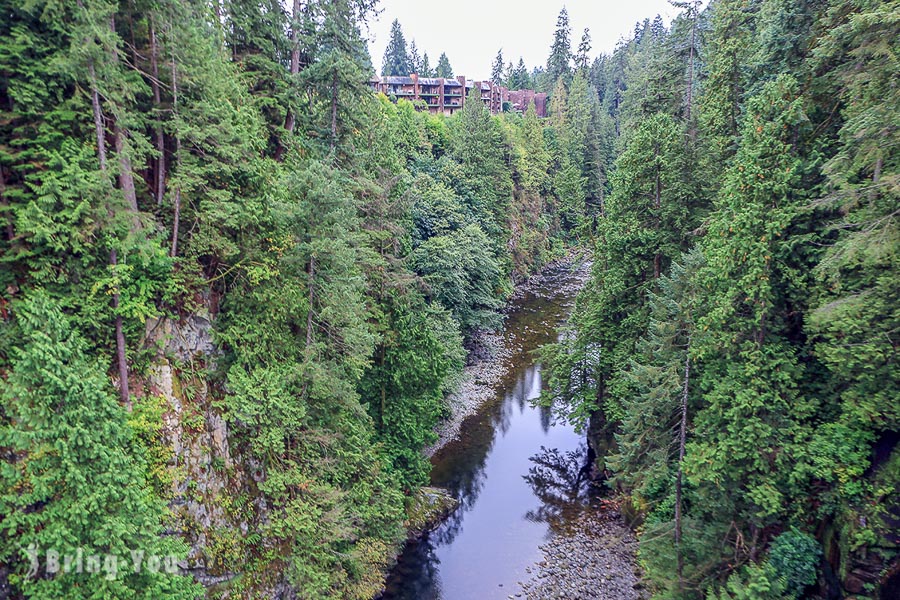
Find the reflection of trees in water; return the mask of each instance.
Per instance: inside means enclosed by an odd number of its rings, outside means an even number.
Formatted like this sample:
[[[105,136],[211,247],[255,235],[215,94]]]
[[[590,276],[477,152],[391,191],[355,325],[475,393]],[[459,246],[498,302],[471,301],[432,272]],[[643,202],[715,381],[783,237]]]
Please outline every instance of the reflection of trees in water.
[[[525,410],[526,406],[533,399],[539,396],[541,385],[541,370],[539,365],[531,365],[519,373],[510,391],[506,396],[501,404],[500,410],[495,417],[494,422],[495,428],[504,434],[509,430],[515,410],[518,409],[520,413]]]
[[[550,406],[540,405],[538,407],[540,419],[541,426],[544,434],[547,434],[552,423],[552,409]]]
[[[557,449],[549,449],[542,446],[541,451],[529,459],[534,465],[529,468],[529,473],[523,476],[541,502],[541,506],[536,510],[528,511],[525,516],[530,521],[545,522],[555,529],[561,527],[572,518],[574,512],[582,510],[587,503],[588,478],[590,459],[586,443],[582,442],[575,451],[561,452]]]
[[[434,484],[447,487],[459,501],[458,507],[431,536],[435,545],[450,544],[460,532],[465,514],[473,508],[485,484],[486,476],[486,461],[498,432],[506,433],[510,428],[516,410],[525,410],[526,404],[532,397],[537,396],[541,385],[540,366],[532,366],[523,370],[516,379],[510,393],[492,409],[489,420],[469,423],[469,431],[465,434],[466,446],[464,451],[453,455],[453,474],[447,478],[438,477]],[[544,409],[540,409],[542,426],[546,420],[545,433],[549,427],[549,415],[545,418]]]
[[[465,461],[448,487],[459,502],[458,506],[429,537],[435,546],[451,543],[461,530],[464,515],[474,507],[478,497],[484,486],[486,478],[486,459],[492,444],[493,437],[487,443],[466,453]]]
[[[385,590],[382,598],[386,600],[440,600],[440,584],[438,572],[439,561],[434,550],[435,546],[426,538],[409,543],[401,554],[396,565],[392,570],[389,577],[385,583]]]

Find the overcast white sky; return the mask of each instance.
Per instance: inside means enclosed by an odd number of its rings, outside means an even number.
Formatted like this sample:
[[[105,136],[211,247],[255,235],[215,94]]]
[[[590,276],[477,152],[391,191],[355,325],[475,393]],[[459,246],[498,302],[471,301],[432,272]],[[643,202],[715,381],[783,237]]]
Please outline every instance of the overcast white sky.
[[[661,14],[667,25],[678,11],[665,0],[517,0],[381,0],[381,14],[369,29],[369,48],[375,69],[379,74],[392,20],[399,19],[408,46],[414,38],[420,51],[428,53],[430,64],[434,67],[441,52],[446,52],[455,73],[475,80],[488,79],[497,50],[502,47],[505,62],[517,63],[521,55],[529,69],[539,65],[545,65],[560,9],[564,6],[569,10],[573,49],[578,47],[584,27],[589,28],[592,39],[592,56],[610,52],[620,38],[629,36],[636,21]]]

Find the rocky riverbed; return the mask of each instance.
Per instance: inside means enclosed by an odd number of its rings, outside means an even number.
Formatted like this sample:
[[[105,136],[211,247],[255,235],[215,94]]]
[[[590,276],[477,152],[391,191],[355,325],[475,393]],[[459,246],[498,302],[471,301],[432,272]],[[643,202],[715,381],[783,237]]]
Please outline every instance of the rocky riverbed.
[[[471,363],[465,367],[457,388],[447,399],[450,416],[436,427],[438,439],[433,445],[425,449],[425,455],[431,456],[457,436],[464,420],[475,412],[496,393],[496,387],[509,368],[509,360],[517,348],[516,336],[506,331],[505,326],[498,332],[479,332],[475,345],[476,349],[470,357]],[[590,277],[590,256],[582,251],[574,251],[565,257],[549,264],[537,274],[517,285],[507,307],[515,300],[530,294],[540,297],[574,296]]]
[[[540,548],[545,558],[526,570],[532,578],[520,583],[520,588],[508,597],[535,600],[563,599],[574,600],[644,600],[650,596],[641,585],[635,556],[638,548],[637,540],[618,511],[612,506],[585,511],[567,530],[557,533]]]

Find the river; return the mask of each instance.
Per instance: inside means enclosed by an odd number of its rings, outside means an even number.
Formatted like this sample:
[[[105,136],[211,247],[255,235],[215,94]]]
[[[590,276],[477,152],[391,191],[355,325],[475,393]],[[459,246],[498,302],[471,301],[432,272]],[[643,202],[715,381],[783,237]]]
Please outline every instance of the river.
[[[569,527],[597,504],[586,477],[587,449],[585,437],[566,424],[556,422],[548,409],[531,405],[539,397],[543,381],[542,368],[533,350],[556,339],[557,331],[572,309],[579,275],[565,266],[549,269],[537,287],[511,302],[504,333],[504,345],[510,350],[501,379],[496,383],[494,396],[463,423],[458,437],[441,448],[432,458],[431,484],[448,489],[459,501],[459,506],[437,529],[407,545],[388,579],[383,600],[477,600],[504,599],[522,592],[519,582],[532,579],[543,556],[541,545]]]

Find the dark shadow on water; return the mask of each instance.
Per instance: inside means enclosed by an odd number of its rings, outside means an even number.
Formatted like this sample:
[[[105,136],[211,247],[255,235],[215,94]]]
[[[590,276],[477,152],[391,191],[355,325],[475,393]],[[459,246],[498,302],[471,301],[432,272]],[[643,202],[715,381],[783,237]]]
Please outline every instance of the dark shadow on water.
[[[589,480],[590,465],[587,444],[583,441],[576,450],[562,451],[555,448],[541,447],[541,451],[530,458],[534,466],[530,467],[528,474],[523,476],[541,502],[539,508],[527,512],[525,516],[529,521],[546,523],[555,531],[562,529],[566,524],[577,520],[577,516],[590,504],[592,487]]]

